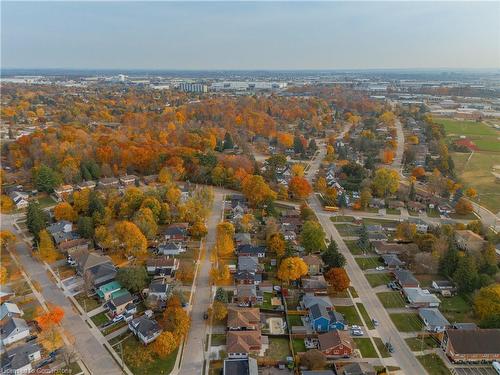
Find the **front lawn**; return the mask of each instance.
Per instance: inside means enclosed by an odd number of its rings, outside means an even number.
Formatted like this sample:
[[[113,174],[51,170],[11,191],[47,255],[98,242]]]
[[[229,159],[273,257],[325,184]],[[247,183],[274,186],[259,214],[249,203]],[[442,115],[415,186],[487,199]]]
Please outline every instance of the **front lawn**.
[[[97,327],[98,327],[110,321],[109,320],[109,319],[105,312],[102,312],[98,314],[91,317],[91,319]]]
[[[375,328],[373,323],[364,306],[362,303],[356,303],[357,306],[365,322],[368,329],[373,329]]]
[[[428,336],[423,338],[414,337],[405,339],[406,342],[409,347],[412,351],[419,351],[431,349],[439,347],[439,342],[438,344],[437,339],[431,336]]]
[[[292,344],[295,354],[299,353],[300,352],[306,352],[306,349],[305,344],[303,339],[293,339]]]
[[[335,310],[343,315],[346,321],[349,325],[362,325],[361,319],[360,318],[354,306],[337,306],[336,305]]]
[[[353,338],[354,341],[357,347],[360,351],[363,358],[378,358],[378,356],[374,347],[369,338]]]
[[[387,214],[396,215],[401,215],[401,211],[402,210],[398,209],[387,208],[386,211]]]
[[[354,221],[354,217],[352,216],[338,215],[340,216],[331,216],[330,218],[332,222],[352,222]]]
[[[42,198],[38,198],[38,201],[41,209],[49,207],[56,205],[57,202],[53,200],[50,196],[46,196]]]
[[[380,218],[363,218],[362,221],[365,226],[372,225],[380,224],[384,227],[393,227],[395,228],[399,223],[398,221],[392,220],[388,220]]]
[[[389,273],[374,273],[372,274],[365,274],[365,276],[368,281],[373,288],[374,288],[381,285],[385,285],[393,280]]]
[[[400,292],[381,292],[376,294],[385,308],[401,308],[405,307],[405,301],[401,295]]]
[[[391,318],[397,329],[401,332],[417,332],[422,330],[422,322],[417,313],[393,313],[389,314]]]
[[[374,340],[375,344],[377,347],[382,357],[382,358],[386,358],[391,357],[391,355],[381,338],[375,337]]]
[[[211,339],[211,346],[215,346],[226,345],[226,335],[224,334],[212,334]]]
[[[374,269],[379,266],[383,266],[383,264],[379,257],[359,257],[355,259],[361,269],[364,270],[370,269]]]
[[[265,355],[275,360],[281,361],[286,359],[286,357],[290,356],[289,342],[287,338],[283,338],[269,337],[269,347]]]
[[[359,227],[355,226],[351,224],[334,224],[334,225],[339,233],[342,237],[354,237],[359,235]]]
[[[120,321],[107,327],[103,330],[101,331],[104,337],[110,334],[127,325],[127,324],[128,323],[123,320]]]
[[[95,299],[96,298],[88,297],[84,292],[81,293],[75,296],[75,298],[83,309],[88,312],[97,308],[101,306],[100,302]]]
[[[345,243],[351,254],[356,255],[360,255],[364,254],[364,252],[362,248],[358,245],[357,241],[353,240],[355,241],[350,240],[352,241],[345,241]]]
[[[452,375],[442,360],[437,354],[433,353],[428,355],[417,356],[417,358],[426,370],[429,375]]]

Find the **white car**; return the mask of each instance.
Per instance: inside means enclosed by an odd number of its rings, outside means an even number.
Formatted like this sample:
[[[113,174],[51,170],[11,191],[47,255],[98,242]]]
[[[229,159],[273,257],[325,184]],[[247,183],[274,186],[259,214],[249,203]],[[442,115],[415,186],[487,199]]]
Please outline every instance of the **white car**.
[[[379,271],[383,271],[385,268],[383,266],[379,266],[375,268],[377,269],[375,270]]]
[[[114,317],[112,321],[114,323],[121,321],[123,318],[124,320],[124,316],[122,315],[118,315]]]
[[[362,328],[360,326],[356,325],[352,325],[351,328],[351,330],[359,330]]]
[[[351,332],[352,336],[362,336],[364,335],[363,331],[359,330],[352,330]]]

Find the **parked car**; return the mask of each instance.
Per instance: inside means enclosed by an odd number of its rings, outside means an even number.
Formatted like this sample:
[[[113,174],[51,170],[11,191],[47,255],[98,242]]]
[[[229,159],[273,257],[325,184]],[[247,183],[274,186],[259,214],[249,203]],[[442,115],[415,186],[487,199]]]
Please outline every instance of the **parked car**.
[[[386,268],[382,266],[379,266],[375,268],[377,269],[375,270],[380,271],[382,271]]]
[[[378,320],[374,318],[372,318],[372,322],[374,326],[378,326],[379,324]]]
[[[356,325],[352,325],[351,328],[353,330],[359,330],[362,328],[360,326]]]
[[[208,318],[209,317],[208,312],[204,312],[203,317],[204,320],[207,320]]]
[[[114,323],[118,322],[124,319],[124,316],[120,314],[120,315],[115,316],[112,320],[113,324]]]
[[[363,336],[364,334],[364,332],[360,330],[352,330],[351,332],[352,336]]]
[[[393,353],[394,352],[394,348],[392,344],[390,342],[386,342],[385,345],[387,349],[390,353]]]

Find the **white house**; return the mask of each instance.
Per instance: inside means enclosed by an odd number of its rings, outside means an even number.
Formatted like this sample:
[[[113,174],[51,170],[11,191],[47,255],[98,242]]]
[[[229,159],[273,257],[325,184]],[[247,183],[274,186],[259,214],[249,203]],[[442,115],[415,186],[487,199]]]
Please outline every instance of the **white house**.
[[[10,197],[13,201],[17,209],[21,209],[27,207],[29,203],[28,201],[29,195],[25,193],[16,191],[14,191],[9,195]]]
[[[2,320],[6,317],[21,317],[24,313],[16,304],[8,302],[4,302],[0,307],[0,320]]]
[[[147,317],[144,315],[134,319],[128,323],[129,328],[137,337],[143,344],[147,344],[154,341],[161,333],[163,331],[156,321]]]
[[[419,308],[419,315],[423,322],[427,331],[436,332],[434,333],[444,332],[450,325],[449,321],[447,320],[437,308]]]
[[[16,318],[10,318],[2,325],[1,330],[1,339],[4,346],[6,346],[28,337],[30,334],[29,327],[24,319]]]

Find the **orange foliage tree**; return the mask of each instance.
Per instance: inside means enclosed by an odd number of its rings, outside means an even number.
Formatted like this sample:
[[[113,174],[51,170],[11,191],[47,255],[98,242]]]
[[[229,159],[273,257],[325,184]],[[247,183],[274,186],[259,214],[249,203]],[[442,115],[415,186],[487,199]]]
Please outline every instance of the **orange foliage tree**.
[[[308,181],[305,178],[301,177],[295,176],[290,179],[289,186],[289,191],[292,196],[298,199],[306,199],[312,192],[312,188]]]
[[[344,268],[332,268],[325,274],[325,278],[335,291],[340,292],[344,291],[348,288],[350,284],[350,280]]]

